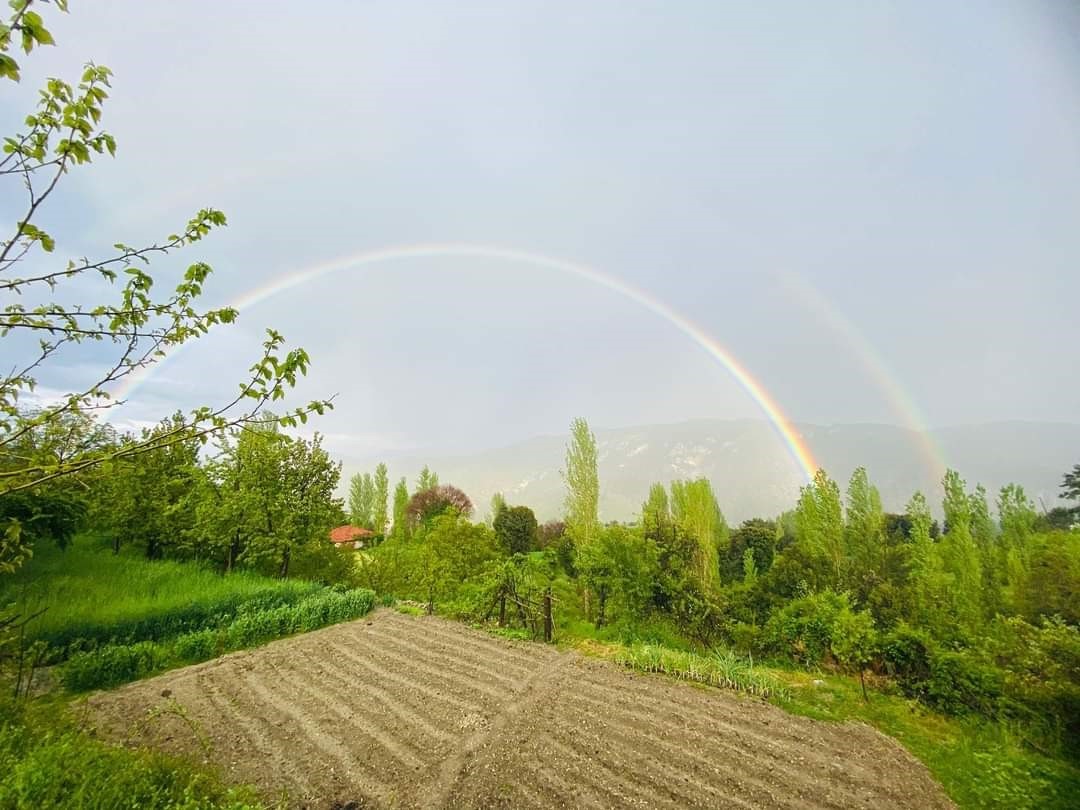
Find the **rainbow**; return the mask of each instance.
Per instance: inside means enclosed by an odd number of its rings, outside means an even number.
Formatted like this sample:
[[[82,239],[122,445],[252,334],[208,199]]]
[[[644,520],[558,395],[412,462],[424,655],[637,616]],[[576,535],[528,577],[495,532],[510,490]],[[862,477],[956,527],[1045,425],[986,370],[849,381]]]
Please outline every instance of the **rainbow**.
[[[704,330],[661,301],[633,286],[587,265],[528,252],[492,246],[454,243],[436,243],[400,246],[351,254],[285,274],[237,298],[229,305],[238,310],[244,310],[279,294],[339,271],[377,264],[411,259],[460,257],[498,260],[526,264],[567,274],[612,291],[638,304],[668,323],[690,339],[729,372],[763,412],[806,479],[811,480],[817,465],[807,444],[780,406],[759,381],[731,353]],[[114,395],[116,399],[127,400],[149,379],[159,364],[139,370],[128,377]],[[169,355],[174,357],[180,346]]]
[[[815,316],[843,338],[845,346],[851,351],[882,392],[898,422],[917,435],[923,458],[933,481],[940,480],[949,466],[943,449],[933,440],[920,407],[900,383],[883,358],[855,325],[833,304],[804,278],[791,272],[779,271],[776,275],[782,288],[786,288],[795,300],[807,307]]]

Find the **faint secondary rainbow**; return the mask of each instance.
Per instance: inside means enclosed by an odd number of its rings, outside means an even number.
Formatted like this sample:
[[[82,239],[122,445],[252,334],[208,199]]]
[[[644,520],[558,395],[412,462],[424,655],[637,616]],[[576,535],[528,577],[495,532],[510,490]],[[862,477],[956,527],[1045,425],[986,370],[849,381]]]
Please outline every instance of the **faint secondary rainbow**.
[[[843,338],[845,346],[853,353],[884,395],[897,420],[917,435],[923,457],[933,480],[940,480],[948,466],[944,452],[932,437],[921,409],[878,352],[862,333],[843,313],[804,278],[793,273],[781,271],[777,275],[782,286],[786,287],[794,299],[806,307]]]
[[[336,272],[382,263],[421,258],[478,258],[520,263],[561,272],[615,292],[645,308],[680,331],[725,368],[761,409],[807,480],[812,478],[817,465],[808,446],[780,406],[759,381],[731,353],[704,330],[661,301],[639,289],[587,265],[523,251],[483,245],[452,243],[437,243],[394,247],[355,253],[288,273],[246,293],[229,304],[234,309],[243,310],[284,292]],[[153,375],[159,363],[131,374],[114,396],[125,401]],[[183,347],[177,347],[169,356],[174,356]]]

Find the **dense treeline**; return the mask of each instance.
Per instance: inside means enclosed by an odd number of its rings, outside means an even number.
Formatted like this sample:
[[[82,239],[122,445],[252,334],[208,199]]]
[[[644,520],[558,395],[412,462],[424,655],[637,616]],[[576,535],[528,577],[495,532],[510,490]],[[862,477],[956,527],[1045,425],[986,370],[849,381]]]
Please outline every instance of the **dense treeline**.
[[[728,647],[746,655],[856,673],[883,687],[896,688],[948,714],[975,714],[1016,723],[1035,747],[1070,747],[1080,736],[1080,531],[1064,527],[1080,517],[1080,508],[1040,515],[1019,485],[1005,486],[992,501],[983,486],[969,487],[954,470],[945,474],[941,525],[933,518],[926,497],[915,492],[903,514],[888,514],[865,469],[857,469],[843,488],[822,470],[803,488],[793,509],[773,519],[756,518],[729,528],[709,481],[702,479],[653,485],[634,524],[602,523],[598,515],[597,443],[583,421],[574,422],[564,475],[567,485],[565,522],[537,526],[532,510],[494,498],[490,523],[471,523],[467,509],[432,510],[362,558],[363,580],[374,589],[475,619],[494,619],[538,632],[540,594],[554,589],[562,628],[631,641],[646,640],[693,648]],[[1065,476],[1064,495],[1077,500],[1080,466]]]
[[[225,573],[240,568],[282,577],[293,575],[330,582],[349,582],[353,564],[328,541],[328,529],[345,521],[343,502],[336,496],[341,466],[329,457],[318,434],[309,440],[284,433],[271,415],[268,421],[229,430],[214,445],[188,439],[102,464],[77,476],[68,476],[24,492],[0,497],[0,522],[17,521],[24,553],[41,541],[66,545],[77,531],[85,529],[109,538],[114,553],[136,550],[150,559],[198,560]],[[133,439],[82,415],[72,414],[64,419],[64,429],[28,431],[15,449],[0,456],[0,468],[16,464],[18,452],[56,458],[92,446],[103,452]],[[174,430],[179,416],[144,431],[140,441]],[[9,566],[14,571],[22,559]]]

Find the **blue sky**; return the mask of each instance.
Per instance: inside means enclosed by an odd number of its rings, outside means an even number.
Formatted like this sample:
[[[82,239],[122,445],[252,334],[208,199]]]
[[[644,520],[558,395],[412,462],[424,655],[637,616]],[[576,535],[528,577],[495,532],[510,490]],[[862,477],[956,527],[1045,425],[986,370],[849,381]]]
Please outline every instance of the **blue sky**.
[[[173,231],[204,204],[226,210],[229,228],[158,268],[165,278],[199,257],[217,268],[207,303],[227,303],[279,276],[335,257],[402,244],[470,241],[586,263],[650,294],[701,326],[743,362],[796,421],[902,423],[904,412],[865,365],[872,352],[933,425],[1003,419],[1075,420],[1080,404],[1074,347],[1080,334],[1080,13],[1068,2],[580,3],[329,2],[314,4],[79,2],[51,25],[60,47],[28,60],[22,87],[0,99],[4,120],[18,121],[42,75],[72,75],[90,58],[117,74],[105,121],[120,143],[118,157],[71,175],[42,221],[58,232],[60,253],[98,255],[114,242],[145,243]],[[303,395],[337,394],[337,410],[320,424],[343,454],[488,446],[562,429],[577,414],[600,426],[759,414],[756,406],[727,373],[669,324],[615,294],[535,267],[456,257],[344,271],[250,308],[239,322],[171,360],[134,395],[124,417],[135,421],[227,396],[254,355],[263,326],[272,325],[312,354],[314,366]],[[62,388],[97,358],[73,357],[42,383]]]

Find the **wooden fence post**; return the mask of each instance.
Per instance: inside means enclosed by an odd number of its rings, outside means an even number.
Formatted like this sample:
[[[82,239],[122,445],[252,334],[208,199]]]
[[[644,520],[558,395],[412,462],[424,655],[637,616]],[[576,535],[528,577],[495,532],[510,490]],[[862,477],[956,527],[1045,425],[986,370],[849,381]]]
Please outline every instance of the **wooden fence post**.
[[[545,591],[543,603],[544,621],[544,639],[546,643],[551,643],[553,638],[553,625],[552,602],[551,588],[549,584]]]

